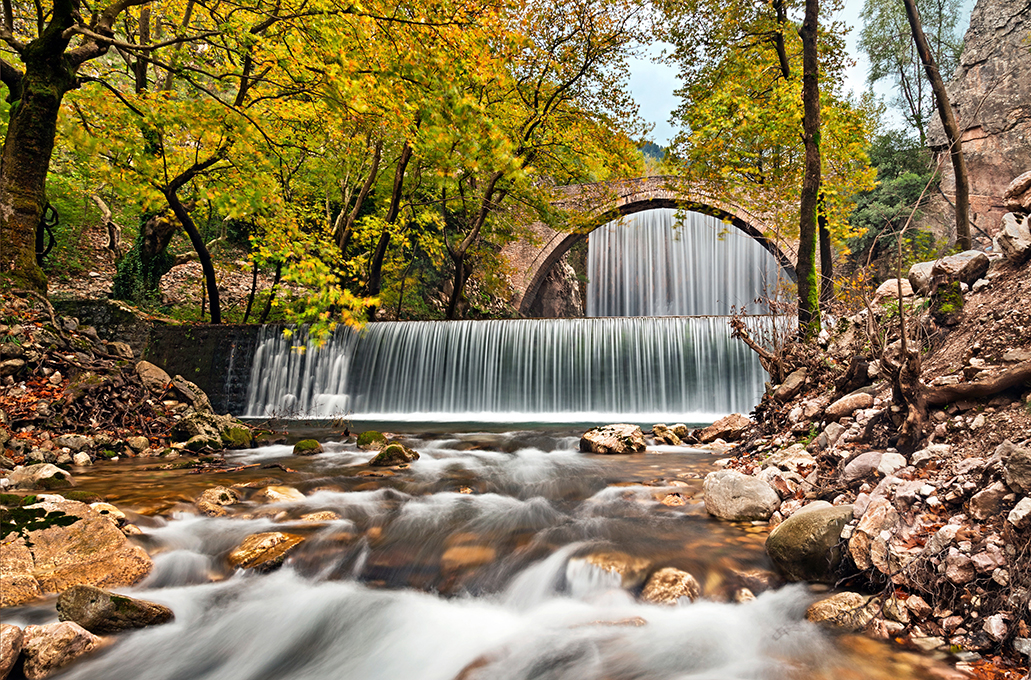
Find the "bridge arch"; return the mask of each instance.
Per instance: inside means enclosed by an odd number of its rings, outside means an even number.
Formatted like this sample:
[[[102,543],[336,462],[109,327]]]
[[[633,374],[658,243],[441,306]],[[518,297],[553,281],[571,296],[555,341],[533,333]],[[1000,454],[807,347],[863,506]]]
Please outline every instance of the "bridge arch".
[[[685,184],[680,178],[662,176],[561,187],[555,205],[578,214],[576,230],[571,232],[558,232],[539,222],[529,226],[541,246],[533,246],[526,242],[511,243],[502,250],[513,269],[513,282],[516,293],[513,303],[521,314],[528,315],[539,295],[543,284],[553,266],[576,244],[597,228],[620,217],[658,208],[684,209],[713,216],[733,226],[755,240],[775,258],[791,281],[796,279],[793,259],[788,254],[794,255],[794,243],[767,238],[764,220],[739,206],[707,196]]]

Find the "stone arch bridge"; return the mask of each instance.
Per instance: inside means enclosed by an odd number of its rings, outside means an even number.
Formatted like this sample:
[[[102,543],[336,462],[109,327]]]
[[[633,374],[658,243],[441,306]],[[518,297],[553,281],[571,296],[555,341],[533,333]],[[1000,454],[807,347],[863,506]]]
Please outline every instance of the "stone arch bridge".
[[[619,217],[651,209],[664,208],[686,209],[714,216],[736,227],[760,243],[778,262],[791,280],[795,278],[794,264],[797,260],[797,242],[780,238],[771,238],[764,219],[742,207],[706,194],[677,177],[655,176],[559,187],[553,205],[574,214],[575,230],[562,233],[539,221],[528,226],[533,237],[508,244],[500,251],[512,269],[511,279],[515,293],[512,303],[521,314],[529,315],[541,292],[542,285],[553,267],[575,243],[585,238],[593,230]]]

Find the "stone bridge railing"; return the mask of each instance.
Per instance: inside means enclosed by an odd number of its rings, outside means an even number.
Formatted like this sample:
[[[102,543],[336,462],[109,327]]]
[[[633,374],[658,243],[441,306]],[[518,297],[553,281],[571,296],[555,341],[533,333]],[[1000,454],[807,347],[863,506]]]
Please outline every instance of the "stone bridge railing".
[[[556,187],[553,205],[571,213],[572,231],[557,231],[541,221],[528,226],[532,237],[505,245],[501,253],[510,266],[514,297],[512,303],[522,314],[527,314],[533,305],[551,268],[575,243],[600,226],[621,216],[656,208],[686,209],[711,215],[730,223],[756,240],[775,257],[789,276],[793,278],[798,243],[789,240],[770,237],[765,220],[742,207],[706,194],[677,177],[656,176],[652,177]]]

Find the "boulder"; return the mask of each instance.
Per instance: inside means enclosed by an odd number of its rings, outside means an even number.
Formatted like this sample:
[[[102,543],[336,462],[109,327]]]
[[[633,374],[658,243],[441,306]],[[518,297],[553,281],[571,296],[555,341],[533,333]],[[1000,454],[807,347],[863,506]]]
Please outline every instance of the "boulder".
[[[197,453],[204,452],[215,452],[223,449],[224,444],[220,436],[203,433],[191,437],[185,441],[185,449],[189,451]]]
[[[803,367],[795,370],[786,377],[783,383],[776,388],[773,395],[776,400],[786,403],[794,398],[801,390],[805,384],[807,376],[807,369]]]
[[[127,437],[124,442],[134,451],[138,453],[145,451],[150,445],[148,437],[139,435]]]
[[[153,364],[147,361],[141,361],[136,364],[135,369],[136,373],[147,389],[154,395],[163,395],[172,381],[171,377],[164,370]]]
[[[119,341],[111,341],[106,343],[110,353],[120,358],[130,360],[134,359],[134,353],[130,345],[127,343]]]
[[[6,680],[15,663],[21,652],[23,641],[23,632],[18,626],[0,623],[0,680]]]
[[[28,680],[42,680],[86,654],[97,648],[101,643],[101,639],[74,622],[67,621],[46,625],[29,625],[24,630],[22,651],[24,676]]]
[[[218,437],[221,441],[222,432],[228,433],[229,429],[241,426],[231,416],[199,411],[190,409],[174,426],[171,433],[173,440],[179,442],[185,442],[198,435],[204,435],[210,438]]]
[[[197,385],[179,375],[172,377],[172,385],[176,392],[181,396],[183,401],[192,405],[195,410],[199,412],[211,412],[212,408],[208,397],[204,391]]]
[[[369,463],[371,466],[380,466],[384,467],[397,465],[411,462],[416,460],[420,457],[419,453],[400,444],[396,443],[391,443],[380,451]]]
[[[275,485],[271,485],[256,494],[271,503],[298,502],[305,500],[305,495],[298,490],[292,487]]]
[[[932,273],[935,263],[934,261],[915,263],[910,269],[907,277],[912,289],[916,294],[926,296],[931,292],[932,284],[933,280]]]
[[[205,490],[195,501],[195,505],[200,511],[209,516],[225,516],[227,513],[224,507],[238,503],[240,499],[238,492],[233,489],[223,486],[217,486]]]
[[[771,532],[766,541],[766,550],[776,568],[787,580],[832,583],[837,580],[843,557],[840,541],[842,529],[853,517],[852,505],[843,505],[808,510],[804,508],[794,514],[779,525]]]
[[[882,303],[889,298],[895,300],[899,299],[899,287],[901,286],[903,298],[908,298],[914,296],[914,290],[912,285],[908,279],[888,279],[881,284],[876,290],[873,300],[875,304]]]
[[[137,582],[149,573],[152,563],[146,551],[130,542],[114,523],[84,503],[62,500],[46,500],[28,507],[62,512],[79,517],[78,521],[67,526],[54,526],[29,533],[30,546],[21,538],[0,542],[0,607],[13,606],[33,599],[42,593],[62,591],[75,585],[83,584],[110,587],[128,586]]]
[[[0,362],[0,377],[12,376],[16,375],[25,368],[26,364],[25,360],[18,358],[13,358],[1,361]]]
[[[1019,530],[1022,530],[1031,527],[1031,497],[1025,497],[1020,500],[1008,514],[1007,518],[1007,522]]]
[[[374,431],[367,431],[358,435],[356,443],[359,449],[366,450],[380,450],[386,446],[388,442],[386,438],[382,433]]]
[[[447,573],[482,566],[494,562],[496,558],[496,550],[490,546],[476,545],[458,545],[449,547],[443,554],[441,558],[441,569]]]
[[[580,561],[599,569],[619,576],[622,587],[626,589],[634,589],[643,584],[653,564],[647,559],[635,556],[619,551],[602,551],[589,554],[583,557],[573,558],[571,562]]]
[[[881,457],[877,467],[878,474],[887,477],[907,465],[907,459],[901,454],[893,452],[885,452]]]
[[[73,453],[83,451],[93,447],[93,439],[89,436],[77,434],[65,434],[57,437],[52,440],[56,446],[70,449]]]
[[[875,542],[883,542],[882,532],[886,531],[890,532],[897,526],[899,515],[890,501],[883,497],[875,497],[869,504],[852,533],[848,543],[848,549],[856,565],[861,569],[868,569],[874,566],[871,551]],[[878,552],[882,551],[883,546],[878,546]]]
[[[978,521],[983,521],[999,513],[1002,509],[1003,499],[1009,492],[1006,485],[1001,482],[996,481],[972,496],[968,505],[969,514]]]
[[[884,454],[876,451],[868,451],[852,458],[844,467],[841,474],[842,481],[846,483],[868,479],[875,476],[877,472]]]
[[[174,618],[172,610],[162,605],[109,592],[92,586],[78,585],[68,589],[61,593],[57,601],[56,607],[60,621],[73,621],[93,634],[108,634],[130,629],[140,628],[167,623]]]
[[[874,397],[868,393],[862,392],[857,392],[842,397],[828,406],[825,411],[825,417],[829,420],[837,421],[842,418],[851,416],[856,410],[870,408],[874,405]]]
[[[225,447],[229,449],[239,449],[250,448],[253,443],[253,435],[250,429],[241,425],[234,425],[224,428],[220,433],[220,437]]]
[[[1007,213],[1003,216],[1001,230],[994,240],[998,251],[1003,253],[1008,260],[1018,265],[1022,264],[1031,257],[1031,230],[1027,216],[1021,216],[1014,213]]]
[[[92,465],[92,459],[89,454],[83,451],[79,451],[73,455],[73,464],[78,467],[84,467]]]
[[[1031,449],[1017,446],[1007,439],[996,448],[995,457],[1001,459],[1003,465],[1004,477],[1007,486],[1015,492],[1026,494],[1031,493]]]
[[[7,477],[12,488],[19,489],[30,489],[49,490],[69,487],[73,485],[72,476],[68,472],[49,463],[41,463],[14,469]]]
[[[323,447],[319,442],[313,439],[304,439],[296,443],[292,451],[292,455],[314,455],[323,452]]]
[[[671,567],[667,567],[655,572],[649,577],[640,597],[643,601],[655,604],[677,605],[682,597],[694,602],[699,597],[701,590],[700,584],[690,573]]]
[[[703,486],[705,507],[708,513],[721,519],[740,521],[769,519],[780,505],[780,499],[776,491],[764,480],[744,474],[735,470],[719,470],[706,475]]]
[[[969,250],[957,254],[942,258],[936,262],[932,270],[932,276],[936,281],[961,282],[971,285],[986,274],[990,265],[990,261],[985,253],[974,250]]]
[[[719,438],[727,442],[738,441],[752,425],[751,419],[739,413],[734,413],[719,419],[709,426],[701,430],[697,435],[699,443],[709,443]]]
[[[249,536],[228,554],[228,562],[232,567],[240,569],[249,569],[261,572],[271,571],[281,566],[289,552],[304,540],[302,536],[280,532],[266,532]]]
[[[844,591],[813,603],[806,611],[806,619],[812,622],[825,624],[848,631],[859,631],[864,629],[874,617],[878,609],[878,603],[868,596],[861,595],[853,592]]]
[[[639,426],[627,424],[612,424],[591,429],[582,435],[579,445],[581,452],[604,454],[625,454],[636,453],[644,451],[646,445],[643,433]]]
[[[681,446],[682,442],[679,436],[672,431],[673,430],[664,424],[655,424],[652,429],[652,434],[659,443],[675,446]]]

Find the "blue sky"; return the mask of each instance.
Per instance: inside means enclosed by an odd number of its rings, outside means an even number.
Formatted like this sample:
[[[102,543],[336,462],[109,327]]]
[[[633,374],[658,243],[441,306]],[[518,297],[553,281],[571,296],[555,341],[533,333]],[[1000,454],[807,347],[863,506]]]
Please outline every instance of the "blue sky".
[[[656,63],[645,57],[632,60],[630,86],[635,99],[640,106],[642,118],[654,125],[650,138],[664,147],[675,132],[668,122],[670,114],[677,105],[677,99],[673,93],[679,84],[674,67]],[[865,56],[859,53],[856,46],[860,24],[859,14],[863,6],[862,0],[847,0],[844,7],[836,18],[852,28],[847,38],[848,51],[856,63],[846,71],[847,86],[857,94],[867,89],[866,78],[868,67]],[[965,34],[974,0],[965,0],[961,10],[962,14],[959,24]],[[650,51],[654,56],[661,52],[661,46],[653,46]],[[887,92],[879,90],[879,94],[883,95]]]

